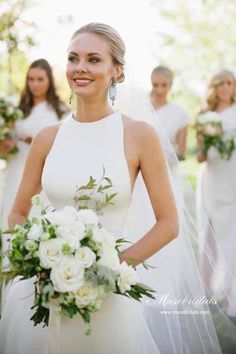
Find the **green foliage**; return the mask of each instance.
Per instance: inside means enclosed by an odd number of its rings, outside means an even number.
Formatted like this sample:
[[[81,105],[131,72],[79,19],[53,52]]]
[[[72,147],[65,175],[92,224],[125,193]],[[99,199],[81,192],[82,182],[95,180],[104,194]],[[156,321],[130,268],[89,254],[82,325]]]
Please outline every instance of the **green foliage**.
[[[36,28],[35,23],[24,20],[24,14],[31,5],[31,1],[27,0],[2,0],[0,4],[0,44],[4,49],[2,58],[0,62],[1,71],[0,78],[2,82],[0,89],[6,93],[11,94],[22,89],[22,83],[20,79],[22,74],[21,68],[24,67],[27,62],[25,54],[25,51],[35,45],[33,34],[33,30]]]
[[[113,193],[109,194],[107,191],[113,188],[111,179],[105,176],[105,169],[103,166],[103,172],[102,177],[98,181],[91,176],[87,184],[81,186],[76,188],[76,194],[74,200],[76,208],[81,209],[92,209],[97,213],[101,213],[102,209],[110,205],[114,205],[113,201],[117,194],[118,193]]]
[[[157,22],[158,26],[156,30],[155,44],[153,44],[153,53],[158,63],[169,65],[174,71],[176,75],[174,85],[174,93],[173,99],[185,105],[194,116],[198,110],[200,102],[198,97],[205,91],[207,83],[213,74],[217,71],[225,67],[234,68],[236,64],[236,57],[233,55],[236,43],[236,29],[235,25],[236,17],[236,2],[233,0],[226,1],[210,0],[203,1],[187,0],[177,0],[167,1],[151,0],[151,4],[156,11]]]

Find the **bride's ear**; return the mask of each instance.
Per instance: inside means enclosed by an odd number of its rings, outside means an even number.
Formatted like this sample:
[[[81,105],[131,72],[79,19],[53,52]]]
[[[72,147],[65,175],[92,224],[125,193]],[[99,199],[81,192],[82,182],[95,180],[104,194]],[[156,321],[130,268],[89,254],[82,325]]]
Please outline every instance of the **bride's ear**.
[[[124,76],[123,67],[120,65],[115,65],[114,69],[114,73],[113,77],[114,77],[116,82],[122,82],[124,78]]]

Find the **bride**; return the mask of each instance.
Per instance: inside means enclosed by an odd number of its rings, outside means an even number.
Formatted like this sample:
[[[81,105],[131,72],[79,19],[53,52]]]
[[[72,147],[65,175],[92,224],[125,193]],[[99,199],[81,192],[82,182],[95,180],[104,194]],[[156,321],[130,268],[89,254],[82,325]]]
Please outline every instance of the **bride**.
[[[191,284],[189,280],[199,275],[192,272],[187,259],[181,259],[181,264],[185,263],[184,274],[188,280],[180,279],[175,260],[165,250],[179,239],[179,219],[166,162],[155,129],[150,125],[141,121],[136,121],[118,111],[113,111],[108,102],[108,94],[113,102],[116,96],[116,84],[124,80],[124,64],[125,46],[119,34],[112,27],[99,23],[91,23],[77,30],[70,41],[68,51],[67,78],[70,86],[77,99],[77,111],[62,122],[43,129],[35,138],[28,156],[23,177],[9,219],[9,226],[23,224],[31,208],[31,197],[43,189],[51,202],[57,209],[72,204],[77,185],[85,184],[90,175],[99,180],[104,167],[112,182],[117,195],[115,205],[105,208],[102,220],[103,225],[111,232],[129,237],[135,242],[121,253],[121,261],[131,261],[135,266],[155,255],[159,256],[160,266],[157,270],[141,271],[140,275],[145,283],[156,284],[155,289],[160,292],[169,289],[178,289],[179,284],[185,285],[189,295]],[[0,330],[1,354],[46,354],[76,354],[116,354],[197,353],[221,353],[210,315],[195,315],[190,311],[186,315],[159,311],[164,308],[170,309],[157,302],[139,304],[124,297],[111,295],[104,304],[100,312],[95,313],[92,320],[92,336],[84,336],[84,325],[79,316],[72,319],[57,316],[56,307],[51,304],[48,330],[29,325],[30,311],[33,289],[32,282],[21,281],[11,287],[2,318]],[[144,204],[138,203],[139,217],[130,216],[130,211],[136,192],[136,180],[142,178],[149,200]],[[151,205],[150,211],[153,215],[153,222],[149,229],[144,231],[145,219]],[[201,286],[191,287],[196,296],[203,296]],[[197,309],[190,304],[186,307],[190,310]],[[130,235],[139,232],[138,239]],[[20,293],[25,293],[24,298],[16,295]],[[193,326],[185,325],[192,321]]]

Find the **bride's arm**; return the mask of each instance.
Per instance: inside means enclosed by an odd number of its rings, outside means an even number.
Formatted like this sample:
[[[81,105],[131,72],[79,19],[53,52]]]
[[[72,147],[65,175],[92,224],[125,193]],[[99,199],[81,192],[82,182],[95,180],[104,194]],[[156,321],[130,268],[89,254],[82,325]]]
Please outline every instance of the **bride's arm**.
[[[157,222],[150,231],[130,247],[125,250],[121,255],[121,261],[130,261],[132,264],[137,265],[150,257],[176,237],[178,234],[178,216],[171,185],[170,182],[166,163],[160,143],[154,128],[143,122],[135,122],[133,128],[133,132],[135,131],[136,148],[138,151],[139,165],[150,199]]]
[[[22,179],[17,192],[15,200],[8,218],[8,222],[10,229],[16,224],[22,225],[27,217],[29,213],[32,206],[31,200],[32,196],[40,192],[41,190],[41,177],[44,164],[47,155],[50,150],[58,130],[58,126],[49,126],[51,127],[44,128],[34,139],[31,146],[26,162]]]

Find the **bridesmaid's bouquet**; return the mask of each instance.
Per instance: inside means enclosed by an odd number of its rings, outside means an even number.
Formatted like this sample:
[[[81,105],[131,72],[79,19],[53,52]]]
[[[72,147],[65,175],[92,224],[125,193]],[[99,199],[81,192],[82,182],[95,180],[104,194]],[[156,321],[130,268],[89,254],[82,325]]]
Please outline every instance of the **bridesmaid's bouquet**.
[[[80,195],[75,197],[75,207],[67,206],[59,210],[49,210],[41,205],[40,195],[32,197],[32,203],[42,207],[41,216],[34,217],[22,226],[16,225],[13,230],[4,232],[12,235],[10,240],[11,248],[7,255],[11,264],[12,276],[20,275],[24,280],[36,276],[35,287],[35,303],[33,307],[35,311],[32,319],[35,325],[42,322],[48,326],[49,312],[48,305],[55,304],[59,308],[59,313],[71,318],[78,313],[86,323],[90,323],[92,313],[99,311],[107,296],[112,293],[126,296],[139,301],[144,295],[153,298],[154,290],[138,282],[136,270],[132,265],[125,262],[120,263],[119,255],[120,249],[127,241],[123,238],[117,237],[103,228],[100,222],[99,213],[106,206],[113,203],[114,194],[109,195],[107,191],[112,185],[110,179],[104,177],[105,184],[98,185],[91,176],[89,183],[77,189]],[[96,211],[88,208],[90,203],[95,203],[97,207]],[[90,191],[85,194],[85,190]]]
[[[202,154],[206,155],[209,149],[213,147],[218,151],[222,159],[229,160],[232,154],[236,147],[236,140],[234,134],[224,132],[223,128],[222,123],[217,112],[213,112],[209,111],[199,116],[197,121],[196,128],[198,138],[200,142],[201,147],[200,147]]]
[[[21,110],[17,108],[17,106],[14,100],[10,97],[0,95],[0,142],[6,139],[12,139],[12,129],[14,128],[14,124],[15,122],[23,117],[23,114]],[[16,145],[8,154],[0,158],[7,159],[8,159],[18,152],[18,149]]]

